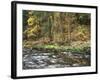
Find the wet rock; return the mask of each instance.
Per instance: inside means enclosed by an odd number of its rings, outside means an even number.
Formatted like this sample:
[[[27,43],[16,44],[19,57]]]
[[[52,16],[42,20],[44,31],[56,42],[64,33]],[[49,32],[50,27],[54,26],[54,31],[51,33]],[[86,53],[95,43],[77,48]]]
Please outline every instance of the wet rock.
[[[62,54],[64,54],[68,56],[72,56],[72,53],[70,52],[62,52]]]
[[[65,67],[71,67],[71,65],[65,65]]]
[[[80,65],[77,63],[76,63],[71,66],[77,67]]]
[[[51,55],[53,53],[49,54],[51,53],[42,53],[42,55],[47,56]]]
[[[57,59],[51,59],[50,62],[54,64],[55,63],[57,63]]]
[[[76,59],[83,58],[83,55],[80,53],[81,54],[77,53],[73,53],[73,58],[78,58]]]
[[[60,64],[56,64],[54,65],[50,65],[46,68],[56,68],[60,67]]]
[[[72,67],[83,66],[84,66],[84,63],[77,63],[73,60],[77,60],[75,61],[80,60],[82,60],[79,62],[83,62],[83,58],[84,59],[87,59],[85,60],[84,61],[84,62],[88,64],[85,64],[88,66],[89,65],[89,61],[86,61],[89,59],[90,61],[90,55],[83,54],[85,55],[83,56],[82,54],[67,52],[63,52],[55,54],[55,53],[42,52],[38,50],[34,50],[24,49],[23,52],[23,69],[35,69],[50,68],[59,68],[70,67],[74,66]]]
[[[53,54],[52,58],[56,58],[55,54],[54,56]]]
[[[90,55],[85,55],[85,58],[90,58]]]

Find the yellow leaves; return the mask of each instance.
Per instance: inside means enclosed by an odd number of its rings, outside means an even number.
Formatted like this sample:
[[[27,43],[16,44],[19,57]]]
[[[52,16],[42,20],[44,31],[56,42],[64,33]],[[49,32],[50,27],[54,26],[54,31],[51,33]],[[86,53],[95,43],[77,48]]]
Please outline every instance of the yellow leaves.
[[[73,40],[77,41],[77,40],[81,41],[85,41],[90,40],[90,33],[87,26],[85,25],[81,25],[77,27],[71,34],[72,40],[75,41]]]
[[[36,25],[32,27],[29,27],[22,33],[27,36],[28,39],[33,40],[39,36],[40,35],[41,27],[40,29],[39,25]]]
[[[34,23],[34,19],[35,18],[31,17],[27,20],[29,26],[32,26]]]
[[[38,31],[38,27],[36,26],[31,30],[33,33],[37,33]]]
[[[34,32],[39,33],[41,30],[40,26],[38,25],[37,24],[34,28]]]
[[[23,34],[27,36],[28,39],[35,39],[33,38],[37,36],[34,34],[33,35],[32,28],[27,28],[29,29],[25,30]]]
[[[28,48],[32,48],[32,45],[33,41],[23,41],[23,47]]]
[[[30,39],[33,39],[37,36],[35,34],[31,33],[26,36]]]
[[[33,26],[36,22],[37,21],[36,18],[37,20],[36,16],[30,16],[27,21],[28,25],[29,26]]]
[[[28,27],[27,28],[23,33],[27,38],[27,39],[31,40],[35,40],[38,36],[41,30],[40,26],[39,26],[37,17],[35,16],[33,16],[33,12],[31,11],[28,13],[29,17],[27,20]]]

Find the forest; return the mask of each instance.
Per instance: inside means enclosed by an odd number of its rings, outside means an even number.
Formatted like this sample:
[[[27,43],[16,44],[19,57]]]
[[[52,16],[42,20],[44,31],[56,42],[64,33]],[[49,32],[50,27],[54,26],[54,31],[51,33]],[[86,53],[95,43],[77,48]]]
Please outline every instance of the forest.
[[[24,10],[23,11],[23,49],[23,69],[28,69],[47,68],[53,68],[62,67],[85,66],[90,66],[91,61],[90,58],[91,54],[90,50],[91,48],[90,44],[91,34],[91,23],[91,14],[87,13],[61,12],[42,11]]]

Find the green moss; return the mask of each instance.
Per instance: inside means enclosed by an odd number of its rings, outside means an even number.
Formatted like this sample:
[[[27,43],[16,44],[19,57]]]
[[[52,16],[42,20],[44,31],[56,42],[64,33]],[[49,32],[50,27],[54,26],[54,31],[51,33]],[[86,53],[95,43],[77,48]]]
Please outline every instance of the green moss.
[[[31,41],[26,41],[23,43],[23,47],[31,48],[43,51],[47,52],[51,52],[58,53],[66,51],[66,52],[70,51],[68,52],[73,52],[74,53],[75,52],[85,54],[90,54],[90,49],[91,51],[90,44],[89,42],[81,43],[77,42],[79,43],[72,43],[72,45],[70,46],[63,45],[51,44],[44,44],[40,45],[42,44],[33,45]]]

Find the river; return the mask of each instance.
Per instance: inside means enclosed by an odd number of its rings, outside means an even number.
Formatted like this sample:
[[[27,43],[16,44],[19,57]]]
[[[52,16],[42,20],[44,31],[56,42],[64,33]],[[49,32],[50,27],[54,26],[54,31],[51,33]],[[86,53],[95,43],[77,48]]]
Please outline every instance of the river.
[[[23,61],[22,59],[23,63],[23,69],[37,69],[52,68],[57,68],[72,67],[77,67],[88,66],[92,65],[89,63],[91,63],[90,56],[89,54],[85,54],[77,53],[73,52],[75,53],[69,52],[62,52],[58,53],[50,52],[52,53],[48,52],[44,52],[33,49],[34,50],[29,49],[25,49],[27,48],[23,49],[23,59],[22,57]]]

